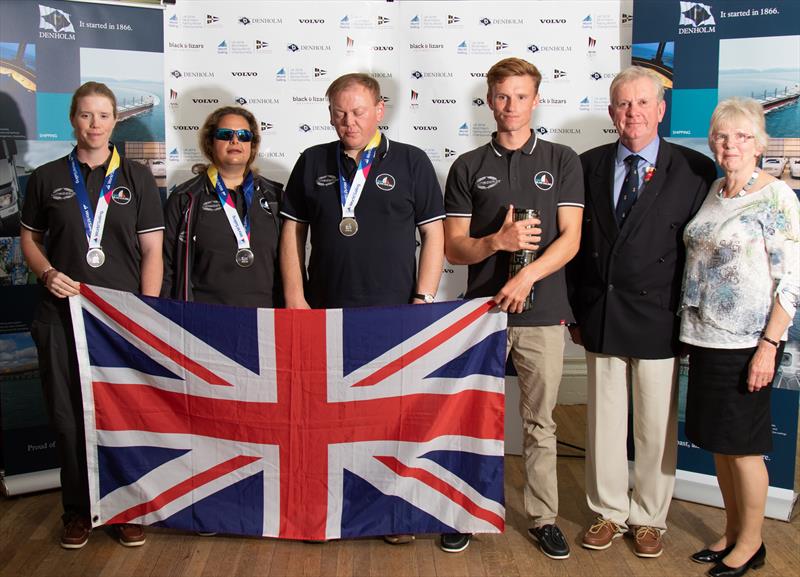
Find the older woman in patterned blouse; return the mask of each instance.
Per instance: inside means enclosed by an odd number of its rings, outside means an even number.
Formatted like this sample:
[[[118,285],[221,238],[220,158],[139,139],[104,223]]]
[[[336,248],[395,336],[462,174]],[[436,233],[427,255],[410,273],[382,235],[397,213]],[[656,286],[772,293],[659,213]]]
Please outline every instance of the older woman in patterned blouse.
[[[691,557],[694,561],[716,563],[709,573],[712,577],[741,575],[764,564],[766,553],[761,534],[769,477],[761,454],[771,451],[770,387],[800,295],[798,280],[800,257],[800,204],[794,192],[783,182],[761,171],[756,164],[768,145],[763,108],[755,100],[734,98],[719,103],[712,116],[708,143],[725,175],[713,183],[703,206],[684,231],[687,256],[681,307],[681,340],[689,345],[690,364],[686,414],[686,435],[695,445],[712,452],[726,512],[725,534]]]

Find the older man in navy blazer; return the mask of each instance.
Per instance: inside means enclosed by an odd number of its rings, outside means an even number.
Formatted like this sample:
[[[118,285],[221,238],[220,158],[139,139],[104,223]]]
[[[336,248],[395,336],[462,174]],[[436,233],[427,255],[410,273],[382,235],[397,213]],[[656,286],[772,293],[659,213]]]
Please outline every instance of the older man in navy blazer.
[[[677,445],[678,303],[684,259],[682,230],[700,206],[715,175],[713,162],[702,154],[659,138],[657,132],[666,109],[663,84],[658,74],[639,66],[623,70],[611,84],[609,113],[619,134],[619,141],[592,149],[581,155],[586,195],[580,251],[568,268],[570,300],[577,322],[570,330],[573,340],[586,348],[588,380],[586,488],[589,508],[598,516],[583,535],[583,547],[603,550],[626,531],[634,537],[634,553],[641,557],[657,557],[664,551],[661,539],[674,486]],[[629,394],[632,394],[634,447],[633,492],[628,493],[627,436]]]

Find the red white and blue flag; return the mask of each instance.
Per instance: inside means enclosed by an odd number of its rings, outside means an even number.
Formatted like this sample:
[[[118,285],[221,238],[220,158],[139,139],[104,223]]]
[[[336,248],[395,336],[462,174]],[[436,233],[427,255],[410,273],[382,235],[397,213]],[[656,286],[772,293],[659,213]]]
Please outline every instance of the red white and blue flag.
[[[373,535],[446,532],[493,533],[504,529],[503,466],[504,381],[506,316],[484,299],[419,306],[304,311],[238,308],[163,300],[84,285],[70,302],[81,375],[93,524],[134,523],[183,529],[315,540]]]

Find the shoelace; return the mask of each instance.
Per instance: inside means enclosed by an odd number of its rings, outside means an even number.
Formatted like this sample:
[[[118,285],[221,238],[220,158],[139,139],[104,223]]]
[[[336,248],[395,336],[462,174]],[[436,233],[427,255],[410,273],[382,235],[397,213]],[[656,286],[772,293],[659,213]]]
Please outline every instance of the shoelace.
[[[651,527],[647,526],[639,526],[636,531],[635,538],[638,542],[647,538],[648,534],[652,534],[657,541],[661,534],[655,529]]]
[[[611,528],[614,533],[618,532],[619,528],[616,524],[603,518],[598,517],[597,521],[589,528],[589,532],[593,534],[597,534],[607,525]]]

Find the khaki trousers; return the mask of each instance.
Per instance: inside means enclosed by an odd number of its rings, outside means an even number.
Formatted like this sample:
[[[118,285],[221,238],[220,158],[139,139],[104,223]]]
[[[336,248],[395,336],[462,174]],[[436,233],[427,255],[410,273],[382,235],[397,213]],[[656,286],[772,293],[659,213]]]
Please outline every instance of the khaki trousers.
[[[564,327],[560,325],[537,327],[508,327],[507,345],[518,374],[520,390],[520,412],[523,424],[523,459],[525,470],[524,505],[526,513],[535,528],[554,523],[558,512],[558,494],[556,464],[556,425],[552,415],[556,402],[563,369]]]
[[[588,505],[594,512],[626,529],[630,526],[649,526],[664,530],[674,487],[677,452],[677,392],[678,358],[640,359],[587,353],[588,390],[587,427],[586,487]],[[633,489],[629,497],[629,481],[627,451],[629,392],[632,392],[633,430],[634,448]]]

